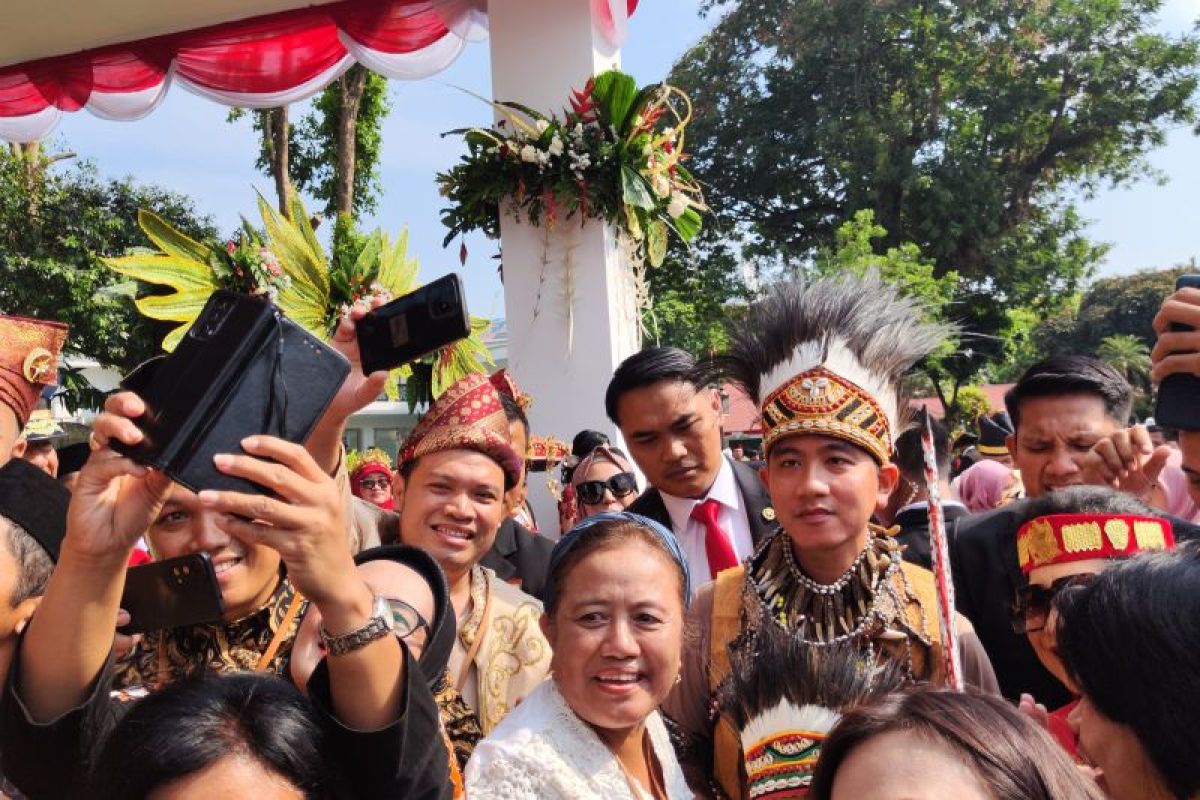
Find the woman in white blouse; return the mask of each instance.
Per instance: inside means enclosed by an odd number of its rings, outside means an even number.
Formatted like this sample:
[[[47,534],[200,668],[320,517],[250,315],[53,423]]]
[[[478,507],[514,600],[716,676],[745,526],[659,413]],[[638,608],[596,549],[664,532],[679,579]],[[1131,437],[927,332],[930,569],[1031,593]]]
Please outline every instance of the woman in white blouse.
[[[657,709],[679,675],[685,605],[691,594],[684,560],[673,535],[655,521],[623,511],[589,516],[556,544],[549,566],[542,628],[554,651],[550,675],[477,746],[466,770],[467,796],[538,800],[545,798],[647,800],[672,800],[692,797]]]

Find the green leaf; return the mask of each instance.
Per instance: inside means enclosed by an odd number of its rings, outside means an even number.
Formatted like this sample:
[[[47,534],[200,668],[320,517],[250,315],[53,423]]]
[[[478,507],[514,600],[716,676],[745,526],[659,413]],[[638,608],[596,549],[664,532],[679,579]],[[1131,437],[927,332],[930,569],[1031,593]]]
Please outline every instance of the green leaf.
[[[209,247],[194,240],[182,233],[160,216],[146,209],[138,209],[138,224],[150,240],[165,253],[181,259],[204,262],[208,259]]]
[[[644,178],[635,170],[627,165],[622,165],[621,172],[623,197],[625,204],[648,210],[654,209],[654,202],[652,193]]]
[[[651,267],[658,267],[662,265],[666,255],[668,234],[668,226],[661,220],[653,220],[646,228],[646,242],[647,256]]]
[[[189,290],[166,295],[151,295],[138,299],[135,303],[140,312],[153,319],[186,322],[190,323],[196,318],[207,302],[211,294],[210,290]]]
[[[408,239],[408,230],[406,226],[401,231],[394,246],[390,245],[388,235],[383,233],[383,244],[377,280],[381,285],[395,296],[406,294],[414,289],[419,266],[416,257],[410,258],[407,253]]]
[[[619,134],[624,134],[638,91],[635,79],[631,76],[618,70],[613,69],[603,73],[595,78],[593,95],[600,104],[605,117]]]
[[[685,242],[690,242],[700,231],[702,224],[702,218],[698,211],[693,208],[689,207],[683,214],[673,220],[673,225],[680,238]]]
[[[101,258],[102,262],[116,272],[146,283],[171,287],[180,291],[205,289],[210,293],[217,288],[211,269],[206,262],[192,260],[175,256],[138,254],[115,258]]]

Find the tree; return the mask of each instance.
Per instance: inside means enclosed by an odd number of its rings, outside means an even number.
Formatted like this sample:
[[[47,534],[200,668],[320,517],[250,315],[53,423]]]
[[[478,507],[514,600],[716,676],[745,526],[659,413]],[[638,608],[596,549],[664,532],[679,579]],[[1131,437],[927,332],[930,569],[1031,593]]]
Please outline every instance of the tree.
[[[1096,356],[1122,374],[1131,385],[1143,390],[1148,389],[1151,366],[1150,349],[1145,342],[1136,336],[1121,334],[1104,337],[1097,349]]]
[[[1197,40],[1193,35],[1165,36],[1150,28],[1160,0],[964,0],[960,2],[845,0],[743,0],[729,4],[706,0],[701,9],[729,8],[711,32],[677,62],[669,79],[690,94],[696,109],[687,142],[719,227],[750,261],[766,272],[802,270],[821,249],[834,246],[838,226],[866,208],[888,233],[871,244],[878,254],[911,242],[934,266],[934,278],[958,272],[953,314],[967,331],[972,355],[954,370],[964,384],[984,367],[1005,357],[1004,339],[1023,321],[1011,318],[1007,309],[1028,309],[1043,317],[1058,313],[1094,268],[1106,249],[1088,241],[1071,198],[1106,184],[1124,185],[1152,173],[1145,159],[1171,126],[1195,121],[1191,99],[1197,84]]]
[[[289,121],[289,106],[284,106],[276,108],[253,110],[252,127],[260,135],[260,150],[255,166],[265,174],[271,177],[275,185],[277,206],[281,213],[288,213],[291,194],[293,190],[291,176],[291,153],[293,129]],[[227,122],[235,122],[248,113],[240,108],[232,108],[227,117]]]
[[[1165,297],[1172,293],[1176,279],[1181,275],[1198,270],[1194,263],[1163,270],[1142,270],[1130,275],[1109,277],[1097,281],[1070,307],[1042,321],[1032,332],[1033,339],[1042,353],[1066,352],[1095,355],[1105,338],[1121,335],[1134,337],[1150,348],[1157,339],[1152,327],[1152,321]]]
[[[644,319],[646,344],[678,346],[698,356],[711,355],[726,345],[725,327],[731,319],[739,317],[752,293],[729,248],[721,242],[701,233],[700,238],[689,248],[676,242],[662,266],[646,270],[653,310]]]
[[[0,312],[67,321],[71,326],[67,349],[124,371],[157,353],[164,329],[139,315],[118,289],[123,279],[99,262],[98,256],[120,254],[129,248],[148,244],[136,223],[138,208],[150,208],[196,238],[217,236],[211,219],[199,215],[190,199],[155,186],[136,185],[131,179],[101,180],[94,165],[85,162],[66,169],[51,167],[56,156],[38,153],[36,163],[0,150],[0,259],[5,277],[0,283]]]

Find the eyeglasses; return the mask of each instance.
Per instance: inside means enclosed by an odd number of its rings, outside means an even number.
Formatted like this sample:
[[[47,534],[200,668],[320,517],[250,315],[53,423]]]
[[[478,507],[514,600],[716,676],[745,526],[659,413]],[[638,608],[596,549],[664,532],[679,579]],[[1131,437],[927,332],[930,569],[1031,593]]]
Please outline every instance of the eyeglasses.
[[[1019,589],[1013,606],[1011,622],[1014,632],[1020,634],[1041,631],[1045,626],[1051,610],[1058,607],[1066,596],[1074,593],[1086,586],[1096,577],[1092,572],[1061,577],[1053,582],[1050,586],[1028,585]]]
[[[426,641],[432,636],[431,626],[415,608],[405,601],[398,598],[383,597],[389,608],[390,617],[388,621],[392,631],[400,638],[406,638],[418,630],[423,628],[426,632]]]
[[[375,478],[369,477],[364,479],[360,482],[360,486],[364,489],[380,489],[389,488],[391,485],[391,481],[389,478],[380,476]]]
[[[605,480],[582,481],[577,487],[577,496],[584,504],[595,505],[602,504],[606,490],[616,498],[625,497],[637,491],[636,479],[633,473],[627,472],[621,472]]]

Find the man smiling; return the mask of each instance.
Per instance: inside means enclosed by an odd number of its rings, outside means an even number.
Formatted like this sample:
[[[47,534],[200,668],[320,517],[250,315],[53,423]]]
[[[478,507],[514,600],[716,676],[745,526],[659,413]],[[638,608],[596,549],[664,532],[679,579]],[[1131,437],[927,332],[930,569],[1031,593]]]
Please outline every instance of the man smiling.
[[[801,286],[789,284],[778,287],[750,313],[756,325],[730,332],[731,352],[713,361],[711,370],[740,384],[761,408],[767,464],[761,472],[781,527],[760,544],[743,567],[727,570],[698,592],[688,618],[699,634],[686,642],[680,683],[663,708],[691,738],[696,753],[712,753],[712,777],[729,797],[744,797],[742,751],[728,717],[714,722],[709,713],[712,699],[735,663],[753,656],[759,632],[769,629],[820,647],[844,644],[882,662],[891,661],[911,681],[946,682],[932,574],[918,566],[902,562],[899,543],[869,521],[884,506],[899,477],[890,459],[898,426],[900,382],[911,366],[940,344],[942,329],[919,322],[923,310],[878,280],[845,278]],[[963,618],[958,617],[964,677],[971,686],[994,691],[994,680],[985,654]],[[804,721],[776,719],[779,733]],[[773,731],[762,731],[757,741],[772,738]],[[787,775],[802,785],[807,775]]]
[[[540,602],[499,578],[479,562],[491,550],[505,513],[505,494],[520,477],[521,460],[510,444],[507,418],[496,389],[484,375],[470,375],[447,389],[429,409],[401,448],[395,494],[400,541],[428,551],[446,574],[459,633],[450,660],[451,679],[467,704],[478,714],[480,726],[485,735],[544,678],[549,667],[550,648],[537,626],[542,610]],[[459,758],[470,754],[461,736],[454,741]]]

